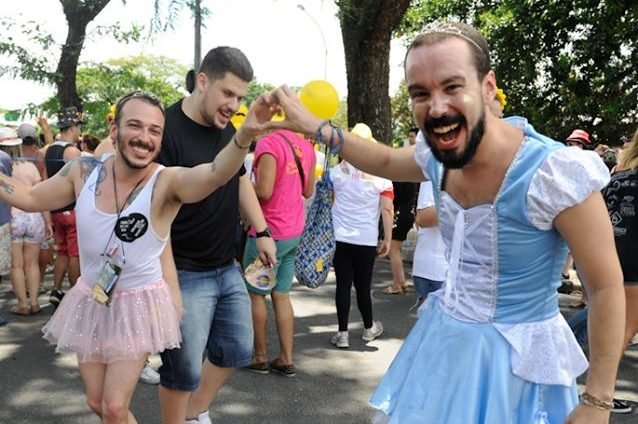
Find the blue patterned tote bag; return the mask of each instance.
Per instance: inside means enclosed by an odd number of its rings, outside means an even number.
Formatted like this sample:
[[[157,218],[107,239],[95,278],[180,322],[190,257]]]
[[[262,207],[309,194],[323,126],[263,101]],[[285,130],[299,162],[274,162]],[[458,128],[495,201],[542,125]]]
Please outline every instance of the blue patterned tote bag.
[[[329,158],[327,153],[322,177],[316,184],[314,199],[309,209],[305,225],[297,250],[295,265],[295,275],[299,283],[311,288],[317,288],[326,281],[334,256],[336,245],[331,210],[332,206],[333,186],[327,171]]]

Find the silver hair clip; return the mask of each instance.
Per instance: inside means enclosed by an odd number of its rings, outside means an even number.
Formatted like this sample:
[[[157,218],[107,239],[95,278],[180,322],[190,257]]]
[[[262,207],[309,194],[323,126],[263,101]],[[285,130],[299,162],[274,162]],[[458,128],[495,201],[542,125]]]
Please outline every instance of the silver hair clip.
[[[469,37],[463,33],[462,29],[454,25],[454,22],[444,21],[436,21],[430,23],[425,26],[421,34],[421,35],[436,34],[444,34],[461,37],[462,38],[473,45],[481,52],[486,55],[486,53],[477,42]]]

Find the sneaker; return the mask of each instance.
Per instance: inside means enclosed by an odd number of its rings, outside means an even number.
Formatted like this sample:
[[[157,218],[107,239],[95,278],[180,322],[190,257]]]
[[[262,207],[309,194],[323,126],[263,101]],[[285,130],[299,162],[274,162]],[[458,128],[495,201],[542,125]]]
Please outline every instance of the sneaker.
[[[252,363],[244,368],[248,370],[255,373],[265,375],[269,373],[270,369],[267,362],[255,362],[257,363]]]
[[[198,415],[198,417],[194,419],[187,419],[185,420],[185,424],[212,424],[208,409]]]
[[[627,401],[619,399],[614,398],[612,403],[612,407],[611,412],[621,414],[627,414],[631,412],[632,408]]]
[[[55,289],[50,292],[49,301],[53,306],[57,308],[58,304],[59,305],[63,298],[65,294],[61,290],[57,290]]]
[[[294,377],[296,374],[296,367],[292,364],[284,364],[281,359],[277,358],[270,363],[270,369],[273,371],[278,373],[283,376],[288,377]]]
[[[147,363],[142,370],[140,374],[139,380],[143,383],[153,385],[158,385],[160,381],[160,376],[158,372],[154,369]]]
[[[571,294],[574,290],[574,284],[571,280],[567,279],[563,279],[561,282],[561,286],[557,289],[558,293],[567,294]]]
[[[333,335],[330,340],[330,342],[334,345],[339,348],[348,348],[349,346],[349,335],[347,331],[345,332],[338,332]]]
[[[384,329],[382,323],[379,321],[374,321],[372,326],[368,329],[364,329],[363,333],[362,338],[365,341],[372,341],[379,337],[383,333]]]

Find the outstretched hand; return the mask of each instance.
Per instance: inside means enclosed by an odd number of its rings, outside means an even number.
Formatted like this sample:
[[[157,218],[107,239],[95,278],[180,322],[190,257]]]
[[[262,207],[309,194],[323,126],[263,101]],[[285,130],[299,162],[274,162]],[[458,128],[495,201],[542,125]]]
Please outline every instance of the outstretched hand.
[[[286,129],[306,135],[312,136],[315,132],[321,123],[321,120],[317,118],[305,108],[298,98],[295,92],[290,89],[287,85],[282,85],[271,93],[271,100],[274,106],[284,111],[285,119],[281,121],[271,121],[266,123],[266,128],[271,130]]]

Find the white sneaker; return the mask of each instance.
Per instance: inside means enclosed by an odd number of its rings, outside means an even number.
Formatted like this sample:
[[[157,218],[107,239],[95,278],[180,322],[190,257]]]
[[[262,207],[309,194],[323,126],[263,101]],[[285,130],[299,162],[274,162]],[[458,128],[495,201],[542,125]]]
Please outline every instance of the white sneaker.
[[[160,382],[160,377],[159,373],[155,370],[147,363],[142,370],[140,374],[139,380],[143,383],[153,385],[158,385]]]
[[[184,424],[212,424],[208,409],[198,415],[198,417],[194,419],[186,419]]]
[[[372,341],[379,337],[383,333],[384,329],[382,323],[379,321],[374,321],[372,326],[368,329],[364,329],[363,333],[362,338],[365,341]]]
[[[339,348],[348,348],[349,346],[349,335],[347,331],[343,332],[338,332],[333,335],[330,340],[330,342],[334,345]]]

